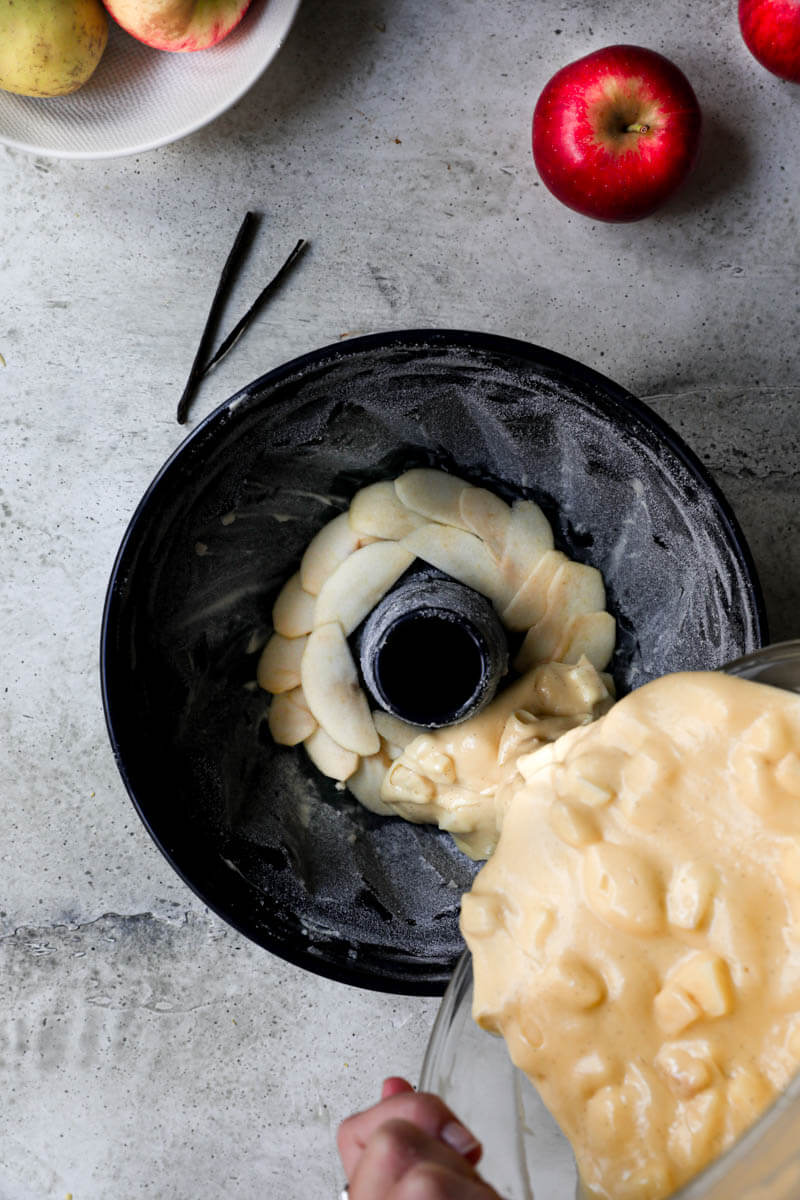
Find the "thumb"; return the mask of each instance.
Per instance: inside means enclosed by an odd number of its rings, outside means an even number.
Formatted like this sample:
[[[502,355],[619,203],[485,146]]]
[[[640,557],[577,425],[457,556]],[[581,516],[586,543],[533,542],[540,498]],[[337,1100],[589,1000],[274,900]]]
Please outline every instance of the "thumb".
[[[383,1083],[381,1093],[381,1101],[402,1093],[414,1092],[414,1087],[403,1078],[399,1077],[387,1077]]]

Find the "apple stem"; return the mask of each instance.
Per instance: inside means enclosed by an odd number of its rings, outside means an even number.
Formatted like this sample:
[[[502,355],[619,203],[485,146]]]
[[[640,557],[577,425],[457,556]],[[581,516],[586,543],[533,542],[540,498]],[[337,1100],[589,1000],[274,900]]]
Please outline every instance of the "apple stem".
[[[650,128],[649,124],[635,123],[626,127],[625,132],[632,133],[645,133],[649,132]]]

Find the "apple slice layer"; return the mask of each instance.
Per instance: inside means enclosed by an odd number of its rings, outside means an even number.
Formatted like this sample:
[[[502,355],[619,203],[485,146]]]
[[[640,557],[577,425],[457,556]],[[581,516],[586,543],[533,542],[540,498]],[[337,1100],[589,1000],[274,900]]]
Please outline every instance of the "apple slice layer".
[[[526,670],[538,663],[552,661],[559,656],[558,652],[564,642],[566,633],[575,617],[604,610],[605,602],[605,590],[600,572],[591,567],[565,560],[558,568],[547,590],[545,611],[539,620],[529,628],[515,662],[517,669]]]
[[[500,564],[500,568],[512,589],[511,594],[518,588],[545,553],[553,549],[553,538],[552,529],[543,511],[534,501],[518,500],[511,507],[511,514]]]
[[[376,541],[355,551],[338,566],[321,587],[313,612],[313,626],[317,627],[337,621],[346,635],[350,634],[375,606],[414,560],[414,554],[399,543],[392,541]]]
[[[322,774],[339,782],[344,782],[358,770],[360,762],[359,755],[346,749],[331,738],[323,728],[319,727],[303,742],[309,758]]]
[[[273,696],[268,713],[268,726],[271,734],[276,743],[289,746],[294,746],[306,740],[317,729],[317,722],[307,705],[302,688],[300,687]]]
[[[412,725],[383,710],[374,710],[373,715],[373,722],[379,734],[385,741],[392,751],[402,751],[420,732],[420,727]]]
[[[370,535],[382,539],[399,540],[426,522],[426,518],[406,507],[400,498],[392,481],[387,480],[370,485],[360,490],[354,497],[349,510],[348,519],[352,529],[363,535]]]
[[[468,487],[462,491],[459,502],[461,518],[466,529],[480,538],[494,561],[499,562],[505,549],[512,512],[511,506],[486,488]]]
[[[288,638],[294,638],[307,634],[314,628],[315,598],[302,587],[299,571],[289,579],[281,590],[274,604],[272,612],[273,626],[276,632]]]
[[[300,579],[304,590],[314,596],[318,594],[325,582],[340,564],[362,544],[362,536],[350,526],[347,513],[342,513],[322,527],[309,544],[304,552],[300,567]]]
[[[315,628],[308,637],[301,663],[301,680],[308,707],[322,728],[341,746],[359,755],[368,755],[379,752],[380,743],[366,698],[360,687],[356,668],[342,628],[336,621]]]
[[[461,493],[470,486],[460,479],[445,472],[430,468],[415,468],[401,475],[394,483],[397,495],[405,506],[431,521],[465,529],[460,508]]]
[[[490,599],[507,630],[525,635],[514,665],[521,673],[545,661],[573,665],[585,658],[588,672],[602,671],[614,652],[616,622],[605,610],[605,590],[599,570],[573,562],[553,545],[552,526],[537,503],[519,499],[510,504],[491,491],[434,468],[415,468],[392,480],[379,481],[356,492],[348,511],[333,518],[308,543],[298,571],[282,587],[273,607],[274,633],[260,655],[257,682],[273,695],[267,721],[275,742],[291,747],[302,743],[311,761],[326,777],[345,782],[359,801],[376,813],[396,813],[416,821],[433,821],[457,835],[468,814],[440,812],[430,802],[432,762],[399,762],[412,742],[422,747],[425,731],[380,710],[371,713],[346,639],[416,559],[426,562]],[[547,706],[558,712],[557,697],[551,696]]]
[[[482,540],[474,534],[449,526],[430,523],[409,534],[400,544],[411,553],[441,570],[455,579],[490,599],[493,603],[499,601],[503,595],[502,579],[495,563]]]
[[[561,551],[549,550],[544,553],[501,614],[501,618],[506,627],[516,633],[528,629],[541,619],[546,611],[548,590],[555,575],[564,563],[569,561]]]
[[[277,694],[297,688],[301,682],[300,666],[307,639],[306,637],[288,638],[275,632],[266,644],[260,657],[257,669],[257,683],[264,689],[272,693]]]

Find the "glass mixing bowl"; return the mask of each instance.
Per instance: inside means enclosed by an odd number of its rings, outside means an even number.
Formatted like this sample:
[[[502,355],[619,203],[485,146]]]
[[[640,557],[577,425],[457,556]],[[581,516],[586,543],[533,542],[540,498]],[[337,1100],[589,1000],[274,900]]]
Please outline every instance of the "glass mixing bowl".
[[[570,1146],[527,1078],[512,1065],[502,1039],[487,1033],[471,1020],[473,982],[471,956],[466,952],[458,963],[439,1010],[427,1048],[420,1079],[420,1090],[437,1092],[484,1143],[481,1171],[505,1200],[581,1200],[582,1192]],[[671,1200],[797,1200],[800,1195],[800,1073],[760,1119],[725,1153],[676,1193]],[[738,676],[800,693],[800,639],[772,645],[726,665],[725,670]]]

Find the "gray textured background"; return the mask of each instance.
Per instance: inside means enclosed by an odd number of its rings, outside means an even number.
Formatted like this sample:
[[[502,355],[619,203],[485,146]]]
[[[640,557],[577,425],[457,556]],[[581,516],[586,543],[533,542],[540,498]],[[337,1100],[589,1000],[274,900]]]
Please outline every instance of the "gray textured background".
[[[121,535],[142,491],[182,436],[172,418],[220,268],[244,211],[258,208],[266,218],[226,320],[238,316],[300,235],[313,242],[303,266],[198,396],[193,422],[258,374],[298,354],[357,333],[427,325],[483,329],[528,339],[583,360],[650,402],[705,460],[737,510],[760,568],[774,639],[798,633],[798,223],[800,90],[764,73],[741,44],[732,0],[642,6],[637,0],[428,0],[307,0],[274,66],[233,111],[187,141],[145,155],[106,163],[60,163],[0,149],[0,350],[8,364],[0,373],[2,580],[2,871],[0,881],[0,1200],[99,1200],[332,1197],[341,1178],[331,1135],[340,1116],[374,1097],[383,1071],[417,1073],[437,1002],[365,993],[307,975],[254,948],[208,913],[162,860],[129,805],[107,744],[97,680],[97,642],[105,585]],[[706,117],[705,144],[695,177],[661,215],[633,226],[599,226],[562,208],[538,183],[529,153],[529,119],[539,90],[554,70],[576,56],[617,40],[640,42],[672,56],[695,85]]]

